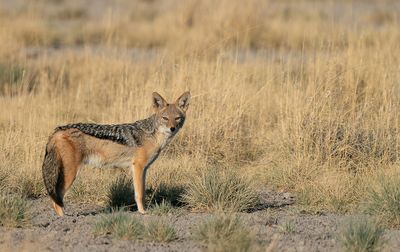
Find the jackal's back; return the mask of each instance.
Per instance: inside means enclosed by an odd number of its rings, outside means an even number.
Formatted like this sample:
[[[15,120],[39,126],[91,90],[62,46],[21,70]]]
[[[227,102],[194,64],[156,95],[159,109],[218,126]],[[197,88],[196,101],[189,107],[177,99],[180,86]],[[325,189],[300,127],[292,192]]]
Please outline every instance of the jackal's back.
[[[133,147],[136,146],[140,146],[143,144],[143,140],[150,135],[154,134],[155,128],[155,122],[151,117],[146,119],[138,121],[134,123],[128,124],[124,124],[106,125],[87,123],[82,123],[70,124],[62,126],[57,127],[56,131],[71,129],[71,128],[76,129],[88,135],[95,137],[99,139],[109,140],[120,144],[129,146]]]

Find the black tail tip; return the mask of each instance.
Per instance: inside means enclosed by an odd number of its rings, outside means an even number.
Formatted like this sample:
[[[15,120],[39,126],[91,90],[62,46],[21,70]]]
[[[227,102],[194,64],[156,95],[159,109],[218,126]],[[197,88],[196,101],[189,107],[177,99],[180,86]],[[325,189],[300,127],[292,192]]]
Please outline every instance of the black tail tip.
[[[58,205],[61,207],[64,207],[64,205],[62,197],[56,194],[50,194],[51,199]]]

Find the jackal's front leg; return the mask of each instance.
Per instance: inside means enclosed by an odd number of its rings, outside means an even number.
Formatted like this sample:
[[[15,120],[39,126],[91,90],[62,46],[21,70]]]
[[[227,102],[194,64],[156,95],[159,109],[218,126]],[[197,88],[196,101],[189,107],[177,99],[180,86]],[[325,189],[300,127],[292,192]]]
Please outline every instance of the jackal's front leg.
[[[145,167],[139,163],[135,163],[133,167],[134,182],[135,198],[136,203],[138,208],[138,211],[143,214],[145,213],[144,207],[145,189]]]

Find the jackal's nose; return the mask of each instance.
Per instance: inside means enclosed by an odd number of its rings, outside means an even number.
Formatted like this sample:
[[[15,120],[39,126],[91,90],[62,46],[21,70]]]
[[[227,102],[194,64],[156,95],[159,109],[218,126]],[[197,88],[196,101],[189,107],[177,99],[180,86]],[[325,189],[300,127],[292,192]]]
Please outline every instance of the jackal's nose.
[[[177,129],[174,127],[172,127],[170,128],[171,132],[173,132]]]

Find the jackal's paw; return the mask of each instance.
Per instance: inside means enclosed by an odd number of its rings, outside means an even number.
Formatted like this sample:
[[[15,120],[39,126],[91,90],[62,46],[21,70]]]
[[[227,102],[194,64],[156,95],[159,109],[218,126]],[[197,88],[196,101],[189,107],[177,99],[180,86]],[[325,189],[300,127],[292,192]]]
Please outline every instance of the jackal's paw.
[[[146,211],[142,209],[143,210],[138,210],[139,213],[144,215],[148,213]]]

